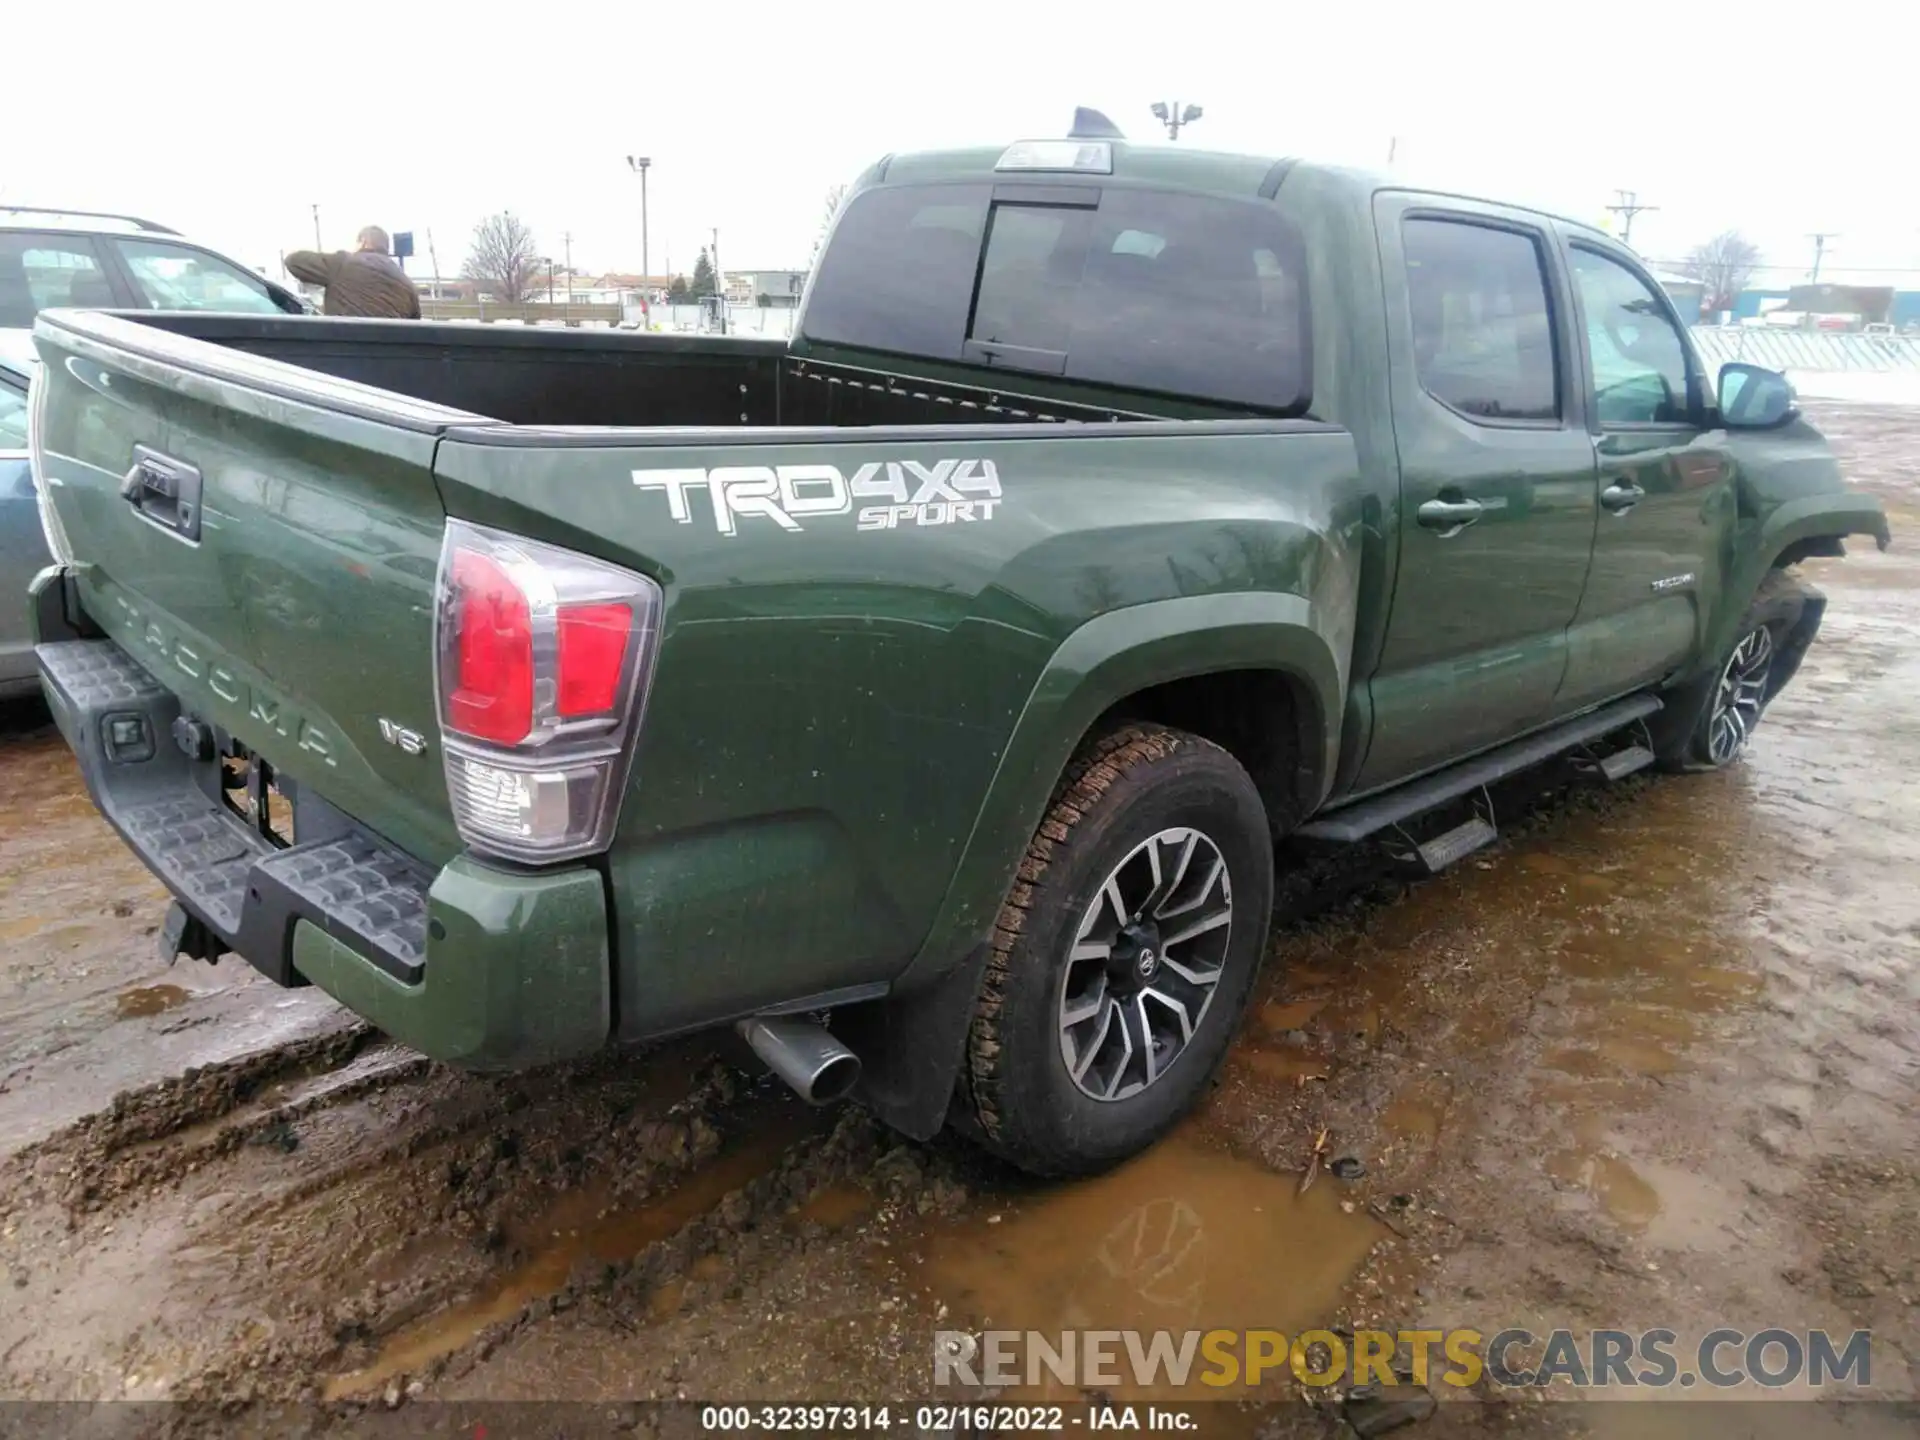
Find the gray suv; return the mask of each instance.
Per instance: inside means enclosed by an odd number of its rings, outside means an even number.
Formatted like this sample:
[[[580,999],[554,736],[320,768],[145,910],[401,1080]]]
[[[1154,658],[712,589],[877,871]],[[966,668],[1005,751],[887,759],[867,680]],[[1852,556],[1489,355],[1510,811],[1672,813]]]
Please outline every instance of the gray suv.
[[[313,307],[293,291],[204,246],[190,242],[168,227],[127,216],[0,206],[0,331],[30,331],[36,314],[43,308],[194,310],[263,314],[309,314]]]

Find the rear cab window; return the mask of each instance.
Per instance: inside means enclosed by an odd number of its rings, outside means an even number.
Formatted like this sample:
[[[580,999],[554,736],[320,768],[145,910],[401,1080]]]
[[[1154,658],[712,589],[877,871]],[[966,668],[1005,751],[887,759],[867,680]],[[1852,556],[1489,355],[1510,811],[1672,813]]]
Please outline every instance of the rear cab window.
[[[1277,413],[1304,413],[1310,398],[1310,351],[1303,245],[1292,226],[1268,202],[1101,185],[942,184],[877,187],[856,197],[834,230],[803,319],[804,335],[817,342],[1203,400]]]

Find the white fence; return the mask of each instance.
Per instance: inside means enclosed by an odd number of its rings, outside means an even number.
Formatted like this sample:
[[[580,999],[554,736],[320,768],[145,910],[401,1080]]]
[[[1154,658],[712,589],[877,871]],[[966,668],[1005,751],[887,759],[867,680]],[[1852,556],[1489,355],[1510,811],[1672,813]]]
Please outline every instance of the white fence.
[[[1737,326],[1715,327],[1694,327],[1692,334],[1710,369],[1729,362],[1741,361],[1784,372],[1920,373],[1920,339],[1905,336],[1829,333]]]

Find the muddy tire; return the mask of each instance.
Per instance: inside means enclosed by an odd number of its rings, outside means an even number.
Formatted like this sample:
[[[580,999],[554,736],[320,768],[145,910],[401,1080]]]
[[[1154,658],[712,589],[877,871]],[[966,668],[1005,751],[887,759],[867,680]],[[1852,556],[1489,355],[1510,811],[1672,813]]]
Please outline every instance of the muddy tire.
[[[1790,678],[1818,626],[1825,601],[1818,591],[1785,570],[1772,570],[1763,581],[1737,629],[1733,643],[1706,675],[1670,694],[1653,727],[1656,756],[1662,768],[1672,771],[1703,771],[1723,768],[1740,759],[1768,704]]]
[[[1273,847],[1264,806],[1244,768],[1225,750],[1189,733],[1155,726],[1127,725],[1085,745],[1064,773],[997,918],[989,962],[970,1029],[961,1101],[968,1111],[964,1131],[1030,1173],[1058,1176],[1100,1170],[1151,1145],[1200,1099],[1227,1051],[1266,947],[1273,896]]]

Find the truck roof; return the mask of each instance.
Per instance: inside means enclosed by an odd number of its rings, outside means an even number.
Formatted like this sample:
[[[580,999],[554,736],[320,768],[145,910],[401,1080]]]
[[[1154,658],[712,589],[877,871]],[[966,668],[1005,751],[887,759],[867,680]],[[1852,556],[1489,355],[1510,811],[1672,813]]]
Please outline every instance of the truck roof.
[[[1111,176],[1124,182],[1173,187],[1239,198],[1270,198],[1288,173],[1299,168],[1332,177],[1365,193],[1393,190],[1501,205],[1577,227],[1595,235],[1605,235],[1598,227],[1559,213],[1493,196],[1418,184],[1370,170],[1291,157],[1198,149],[1184,145],[1156,144],[1101,138],[1076,142],[1111,146]],[[1009,172],[998,168],[1010,146],[999,145],[888,155],[876,165],[872,183],[893,184],[1009,178]],[[1025,143],[1064,144],[1073,142],[1048,139]],[[1072,173],[1027,171],[1031,175]]]

